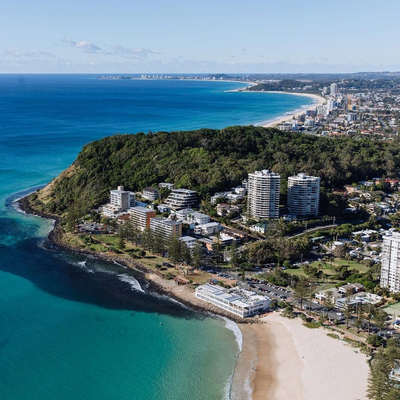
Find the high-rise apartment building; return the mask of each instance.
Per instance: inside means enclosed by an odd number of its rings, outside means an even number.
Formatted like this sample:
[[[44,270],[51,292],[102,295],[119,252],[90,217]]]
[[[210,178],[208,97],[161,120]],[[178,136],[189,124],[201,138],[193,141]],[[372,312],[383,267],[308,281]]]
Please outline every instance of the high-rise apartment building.
[[[299,174],[288,178],[288,206],[291,214],[298,216],[312,215],[317,216],[319,212],[320,182],[320,177],[307,176],[304,172]]]
[[[330,86],[330,94],[333,96],[337,96],[338,91],[338,87],[336,83],[332,83]]]
[[[121,210],[126,211],[130,206],[130,192],[126,191],[125,191],[123,186],[118,186],[117,190],[111,190],[110,193],[110,204],[114,205],[121,209]]]
[[[248,174],[247,188],[248,192],[248,212],[253,218],[262,219],[279,218],[279,206],[280,184],[280,175],[269,171],[270,170],[261,170],[263,171],[258,171]]]
[[[392,292],[400,292],[400,233],[396,232],[391,232],[383,237],[382,255],[381,272],[380,286],[387,288]]]

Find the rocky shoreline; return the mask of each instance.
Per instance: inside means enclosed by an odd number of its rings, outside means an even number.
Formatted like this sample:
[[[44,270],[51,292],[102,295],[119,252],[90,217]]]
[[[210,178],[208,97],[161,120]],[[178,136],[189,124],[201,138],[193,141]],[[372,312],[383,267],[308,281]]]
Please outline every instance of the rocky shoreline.
[[[54,227],[48,234],[49,247],[56,248],[69,253],[91,256],[109,262],[117,262],[129,268],[135,269],[143,275],[143,279],[148,282],[150,291],[162,295],[169,297],[179,302],[189,308],[195,311],[220,316],[241,324],[258,323],[262,323],[258,319],[252,318],[248,318],[244,319],[233,315],[210,304],[197,299],[191,291],[185,287],[185,295],[180,295],[172,291],[166,280],[157,272],[149,269],[136,261],[117,256],[112,256],[102,253],[80,248],[64,243],[62,239],[63,233],[62,234],[61,219],[58,215],[46,213],[36,210],[29,201],[29,196],[25,196],[18,201],[20,209],[25,213],[38,216],[44,218],[54,220]]]

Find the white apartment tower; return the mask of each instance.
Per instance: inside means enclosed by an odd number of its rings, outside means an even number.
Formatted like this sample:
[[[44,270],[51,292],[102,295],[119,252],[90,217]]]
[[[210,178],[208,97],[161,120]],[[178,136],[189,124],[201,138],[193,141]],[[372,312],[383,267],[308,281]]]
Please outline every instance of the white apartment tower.
[[[130,193],[131,192],[125,191],[123,186],[119,186],[118,185],[117,190],[111,190],[110,193],[110,204],[111,204],[117,207],[122,211],[126,211],[130,206]]]
[[[279,206],[280,184],[280,175],[269,171],[270,170],[261,170],[263,171],[258,171],[248,174],[247,188],[248,190],[248,212],[253,218],[262,219],[279,218]]]
[[[382,261],[381,270],[381,276],[380,283],[381,287],[386,287],[392,292],[400,292],[400,233],[396,232],[391,232],[383,237]]]
[[[338,87],[336,83],[332,83],[330,86],[330,95],[333,96],[337,96],[338,91]]]
[[[288,177],[288,206],[290,210],[290,213],[297,216],[318,215],[319,211],[320,183],[320,177],[307,176],[305,173],[300,173],[296,176]]]

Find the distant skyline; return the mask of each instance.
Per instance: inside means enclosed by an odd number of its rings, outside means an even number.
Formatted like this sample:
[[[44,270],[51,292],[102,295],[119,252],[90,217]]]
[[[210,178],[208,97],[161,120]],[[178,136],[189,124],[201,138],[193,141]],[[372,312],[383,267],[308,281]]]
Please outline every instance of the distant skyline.
[[[293,0],[251,0],[246,2],[237,0],[168,1],[118,0],[105,4],[92,0],[51,1],[47,0],[20,0],[1,5],[0,44],[0,73],[297,73],[340,73],[366,71],[400,71],[400,56],[398,41],[400,30],[398,19],[400,4],[399,0],[387,0],[381,4],[372,0],[362,0],[326,2],[319,0],[307,0],[300,2]]]

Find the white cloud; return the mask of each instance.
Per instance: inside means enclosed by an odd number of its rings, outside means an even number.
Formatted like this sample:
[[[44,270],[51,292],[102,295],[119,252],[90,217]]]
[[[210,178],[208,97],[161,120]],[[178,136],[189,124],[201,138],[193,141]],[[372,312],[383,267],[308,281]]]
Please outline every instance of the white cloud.
[[[111,45],[106,48],[109,50],[104,51],[104,54],[109,55],[119,55],[125,58],[142,59],[146,58],[150,54],[159,54],[147,48],[127,48],[123,46],[119,45]]]
[[[63,44],[77,48],[83,49],[86,53],[96,53],[100,50],[102,48],[90,42],[86,41],[80,41],[76,42],[69,38],[65,38],[61,40]]]
[[[0,53],[3,59],[12,61],[21,60],[26,60],[33,59],[37,60],[42,59],[54,59],[55,55],[49,52],[37,51],[19,51],[8,49],[7,49]]]

